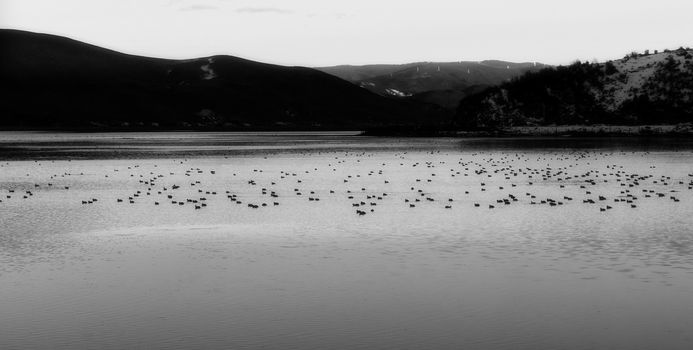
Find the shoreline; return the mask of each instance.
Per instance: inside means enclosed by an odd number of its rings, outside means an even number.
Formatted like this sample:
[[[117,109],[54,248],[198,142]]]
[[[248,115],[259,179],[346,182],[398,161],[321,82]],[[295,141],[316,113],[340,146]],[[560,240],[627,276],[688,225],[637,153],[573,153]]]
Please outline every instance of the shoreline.
[[[480,137],[498,138],[507,137],[626,137],[693,137],[693,123],[658,125],[571,125],[549,126],[535,126],[513,127],[495,130],[458,130],[427,128],[408,129],[399,127],[373,129],[364,131],[361,135],[365,136],[422,137],[457,137],[461,138]]]
[[[336,128],[332,129],[236,129],[223,129],[204,128],[200,129],[132,128],[51,128],[42,129],[16,128],[0,129],[0,133],[26,132],[35,133],[81,133],[85,134],[98,133],[226,133],[253,134],[314,134],[328,134],[333,133],[343,135],[371,137],[438,137],[469,138],[540,137],[693,137],[693,123],[683,123],[681,124],[655,125],[570,125],[548,126],[531,126],[513,127],[495,130],[463,130],[434,126],[385,126],[366,128],[360,130]]]

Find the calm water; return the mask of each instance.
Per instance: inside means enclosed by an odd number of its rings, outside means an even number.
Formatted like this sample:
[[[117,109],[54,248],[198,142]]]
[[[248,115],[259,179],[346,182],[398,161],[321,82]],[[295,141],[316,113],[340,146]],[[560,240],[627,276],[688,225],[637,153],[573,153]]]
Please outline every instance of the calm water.
[[[691,349],[693,344],[693,143],[689,139],[658,140],[521,139],[491,140],[363,138],[342,134],[80,134],[0,133],[0,349],[162,348],[383,349]]]

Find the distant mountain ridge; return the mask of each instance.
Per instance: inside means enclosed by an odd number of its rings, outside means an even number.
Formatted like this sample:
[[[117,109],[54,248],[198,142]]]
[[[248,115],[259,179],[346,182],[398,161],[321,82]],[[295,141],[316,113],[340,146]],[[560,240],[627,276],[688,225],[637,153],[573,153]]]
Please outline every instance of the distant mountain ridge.
[[[154,128],[257,129],[358,129],[372,126],[434,124],[446,117],[437,108],[409,101],[398,101],[382,97],[328,74],[310,68],[276,66],[229,56],[218,56],[184,60],[171,60],[128,55],[57,36],[13,30],[0,30],[0,126],[26,128],[130,128],[135,127]]]
[[[602,63],[577,62],[569,66],[547,68],[537,72],[530,72],[516,79],[463,99],[457,109],[456,125],[466,129],[493,129],[517,126],[609,124],[629,124],[633,125],[693,122],[693,50],[682,48],[677,50],[642,54],[633,53],[619,60]]]
[[[448,62],[423,62],[393,65],[337,66],[316,68],[327,73],[337,76],[378,94],[384,96],[410,99],[439,105],[446,108],[455,109],[460,99],[482,88],[499,84],[521,75],[528,71],[535,71],[548,66],[540,63],[516,63],[494,60],[476,62],[470,61]]]

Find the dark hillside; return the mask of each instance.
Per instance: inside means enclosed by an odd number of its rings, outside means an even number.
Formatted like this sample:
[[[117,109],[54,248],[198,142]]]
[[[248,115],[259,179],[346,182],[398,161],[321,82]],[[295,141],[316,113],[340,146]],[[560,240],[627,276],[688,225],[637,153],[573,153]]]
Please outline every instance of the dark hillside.
[[[458,108],[456,120],[457,126],[466,129],[493,129],[518,126],[613,124],[633,125],[652,124],[669,124],[693,122],[693,56],[690,49],[682,49],[674,51],[652,54],[632,54],[621,60],[602,64],[578,62],[569,66],[547,68],[537,72],[529,72],[514,80],[462,99]]]
[[[61,37],[10,30],[0,30],[0,79],[3,83],[0,89],[0,125],[5,127],[34,128],[90,128],[109,127],[249,129],[345,129],[384,125],[400,125],[441,122],[443,116],[434,108],[421,104],[384,98],[328,74],[308,68],[270,65],[229,56],[219,56],[187,60],[168,60],[127,55]]]

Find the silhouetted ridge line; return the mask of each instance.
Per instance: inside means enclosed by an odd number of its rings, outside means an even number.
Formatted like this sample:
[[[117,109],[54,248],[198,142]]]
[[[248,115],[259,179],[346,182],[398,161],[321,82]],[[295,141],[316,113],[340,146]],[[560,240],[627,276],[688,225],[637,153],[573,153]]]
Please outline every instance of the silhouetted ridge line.
[[[3,82],[0,92],[0,126],[6,128],[63,129],[74,128],[97,129],[182,129],[263,130],[361,129],[375,126],[433,124],[448,122],[447,115],[434,106],[407,101],[397,101],[379,96],[331,75],[310,68],[277,66],[230,56],[215,56],[184,60],[173,60],[129,55],[57,36],[12,30],[0,30],[0,78]]]

